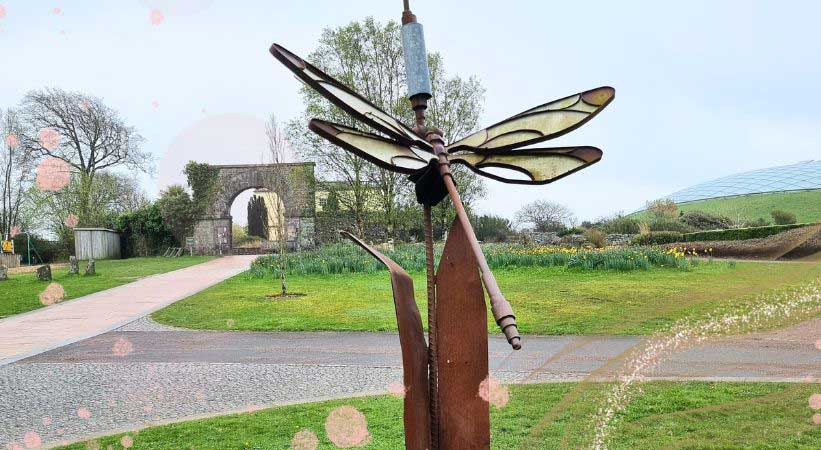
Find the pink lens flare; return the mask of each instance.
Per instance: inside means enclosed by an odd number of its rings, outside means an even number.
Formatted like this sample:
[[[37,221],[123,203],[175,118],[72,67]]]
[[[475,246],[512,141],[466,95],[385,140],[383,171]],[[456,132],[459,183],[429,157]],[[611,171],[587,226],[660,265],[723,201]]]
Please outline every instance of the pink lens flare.
[[[10,234],[12,238],[20,234],[21,232],[21,230],[19,226],[13,226],[10,231]]]
[[[821,425],[821,413],[815,413],[817,414],[813,414],[812,419],[813,424],[816,425]]]
[[[507,405],[509,401],[509,391],[506,386],[502,385],[500,381],[489,375],[479,384],[478,396],[498,409],[499,409]]]
[[[77,410],[77,416],[81,418],[86,420],[90,418],[92,414],[91,413],[89,409],[82,407]]]
[[[79,222],[79,220],[77,216],[73,214],[69,214],[64,221],[64,225],[69,228],[76,228]]]
[[[80,107],[83,111],[87,111],[91,106],[91,103],[86,99],[85,99],[80,103]]]
[[[11,442],[6,445],[6,449],[9,450],[23,450],[24,446],[23,448],[19,443],[15,442]]]
[[[59,191],[69,184],[71,175],[70,167],[68,163],[56,157],[49,157],[39,164],[37,168],[36,183],[39,189],[43,191],[49,191],[54,192]]]
[[[114,344],[112,348],[112,352],[115,356],[122,357],[126,356],[133,352],[133,346],[131,342],[124,338],[120,336]]]
[[[812,395],[811,395],[808,402],[811,409],[817,410],[821,409],[821,394],[816,393]]]
[[[388,392],[393,396],[397,398],[404,398],[407,391],[407,389],[402,383],[398,382],[391,382],[388,387]]]
[[[5,142],[6,144],[9,149],[16,149],[19,144],[19,139],[17,135],[13,133],[6,135]]]
[[[120,442],[124,449],[125,448],[129,448],[133,446],[133,438],[127,435],[121,438]]]
[[[337,408],[331,411],[325,423],[325,427],[328,438],[339,448],[346,448],[362,446],[370,442],[371,436],[367,429],[367,421],[365,415],[352,406],[345,405]]]
[[[307,429],[303,429],[296,433],[294,437],[291,442],[291,450],[316,450],[318,446],[319,442],[318,438],[315,433]]]
[[[6,17],[7,11],[5,7],[6,6],[0,5],[0,19],[2,19]]]
[[[819,350],[821,350],[821,339],[819,339],[815,341],[815,348]]]
[[[56,7],[52,8],[52,13],[56,15],[60,15],[62,13],[62,9],[59,7]]]
[[[38,140],[40,145],[47,150],[54,150],[60,143],[61,135],[53,128],[49,127],[45,127],[39,131],[38,136]]]
[[[39,299],[42,305],[49,306],[58,303],[65,297],[65,292],[63,287],[58,283],[52,283],[47,286],[45,290],[39,294]]]
[[[184,16],[194,14],[210,7],[214,0],[139,0],[143,5],[152,10],[161,10],[168,16]]]
[[[152,100],[151,104],[152,108],[157,109],[159,106],[159,102],[156,100]]]
[[[150,12],[149,17],[150,23],[155,26],[159,25],[164,21],[164,17],[163,13],[159,10],[155,9]]]
[[[52,423],[52,419],[49,417],[43,417],[42,420],[42,424],[45,426],[50,426]]]
[[[25,433],[23,440],[26,448],[30,449],[37,448],[41,446],[42,442],[41,438],[38,433],[32,431]]]

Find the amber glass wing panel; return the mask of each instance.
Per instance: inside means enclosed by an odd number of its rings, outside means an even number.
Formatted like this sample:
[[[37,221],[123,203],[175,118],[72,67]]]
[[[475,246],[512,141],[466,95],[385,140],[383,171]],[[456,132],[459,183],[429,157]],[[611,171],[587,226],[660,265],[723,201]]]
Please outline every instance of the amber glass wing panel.
[[[532,108],[453,143],[447,148],[451,151],[473,149],[479,151],[508,150],[533,144],[557,137],[576,129],[591,119],[612,101],[615,95],[615,89],[608,87],[600,87]]]
[[[278,44],[273,44],[270,50],[271,54],[297,75],[297,77],[330,101],[362,122],[406,145],[415,145],[429,151],[430,147],[428,143],[400,121],[391,116],[363,97],[340,82]]]
[[[461,163],[480,175],[507,183],[537,185],[549,183],[582,169],[599,161],[602,156],[602,151],[594,147],[578,147],[551,148],[537,149],[528,149],[513,151],[497,152],[486,154],[464,151],[454,153],[450,158],[451,162]],[[493,168],[512,170],[520,173],[525,176],[514,178],[493,172]]]
[[[392,140],[341,125],[317,119],[313,119],[309,124],[310,129],[330,142],[367,160],[382,168],[406,174],[410,174],[427,166],[429,159],[434,158],[432,154],[423,151],[413,146],[407,146]]]

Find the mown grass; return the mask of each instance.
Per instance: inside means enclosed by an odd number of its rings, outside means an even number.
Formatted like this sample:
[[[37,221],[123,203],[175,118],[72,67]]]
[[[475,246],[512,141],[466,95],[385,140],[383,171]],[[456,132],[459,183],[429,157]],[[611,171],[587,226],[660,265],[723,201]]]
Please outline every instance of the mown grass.
[[[787,211],[795,214],[798,223],[812,223],[821,221],[821,190],[804,191],[757,194],[704,200],[679,204],[679,210],[684,212],[696,210],[723,215],[741,222],[754,220],[760,218],[772,222],[771,212],[776,209]],[[635,214],[637,218],[645,217],[647,213],[643,211]]]
[[[661,268],[642,271],[580,270],[563,267],[533,267],[501,269],[495,271],[500,287],[514,308],[520,331],[532,334],[592,334],[645,335],[664,328],[681,318],[708,312],[718,306],[726,306],[772,289],[799,285],[821,277],[821,265],[815,264],[714,262],[685,271]],[[274,301],[265,296],[278,293],[278,281],[272,277],[257,278],[242,274],[154,313],[153,319],[169,325],[199,329],[228,329],[262,331],[396,331],[396,322],[389,278],[386,272],[331,275],[301,275],[288,277],[289,291],[306,294],[302,297]],[[425,324],[426,314],[425,274],[417,272],[413,274],[416,299]],[[489,315],[489,331],[498,332]]]
[[[52,268],[53,282],[62,285],[65,290],[66,300],[76,298],[131,282],[143,277],[175,270],[208,261],[212,257],[194,257],[164,258],[157,257],[153,258],[135,258],[120,260],[96,260],[96,275],[90,276],[83,275],[86,261],[80,261],[80,275],[69,275],[69,267]],[[43,306],[39,300],[39,295],[50,283],[37,280],[35,272],[10,274],[8,280],[0,282],[0,318],[36,309]]]
[[[814,449],[821,447],[821,427],[812,424],[808,398],[819,389],[818,384],[681,382],[651,382],[642,384],[642,395],[633,400],[615,422],[608,443],[610,449],[645,449],[668,448],[710,449]],[[325,432],[325,420],[332,409],[344,405],[354,406],[365,415],[371,439],[364,449],[403,449],[402,400],[387,396],[376,396],[272,408],[254,412],[172,424],[102,438],[61,448],[67,450],[80,450],[88,448],[123,448],[119,440],[127,434],[133,441],[132,449],[289,449],[295,433],[308,429],[318,437],[320,449],[336,449]],[[573,383],[510,386],[510,402],[501,409],[491,408],[491,449],[517,449],[589,448],[594,431],[593,413],[603,404],[601,394],[608,385],[593,383],[581,386]]]

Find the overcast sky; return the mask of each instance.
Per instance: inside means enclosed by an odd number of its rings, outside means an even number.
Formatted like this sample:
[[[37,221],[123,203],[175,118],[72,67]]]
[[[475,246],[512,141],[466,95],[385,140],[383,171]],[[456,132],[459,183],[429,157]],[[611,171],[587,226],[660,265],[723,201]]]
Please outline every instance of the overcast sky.
[[[555,1],[411,0],[411,7],[425,26],[428,50],[442,53],[449,73],[478,76],[487,89],[483,124],[489,125],[537,104],[601,85],[616,87],[616,99],[605,111],[582,128],[554,141],[550,145],[593,145],[605,150],[602,162],[546,187],[510,186],[488,180],[489,194],[478,209],[510,217],[522,204],[537,199],[551,199],[569,205],[582,220],[640,208],[646,201],[706,180],[736,172],[821,158],[821,87],[821,26],[821,1],[617,1]],[[100,96],[146,137],[145,148],[157,156],[158,174],[144,182],[151,196],[170,183],[184,181],[179,170],[190,159],[218,164],[259,162],[264,150],[262,120],[273,112],[284,122],[297,116],[301,108],[297,82],[266,50],[275,41],[304,56],[314,48],[323,28],[343,25],[370,15],[382,21],[400,18],[403,3],[398,0],[331,1],[125,0],[0,0],[0,108],[15,106],[28,90],[50,85]]]

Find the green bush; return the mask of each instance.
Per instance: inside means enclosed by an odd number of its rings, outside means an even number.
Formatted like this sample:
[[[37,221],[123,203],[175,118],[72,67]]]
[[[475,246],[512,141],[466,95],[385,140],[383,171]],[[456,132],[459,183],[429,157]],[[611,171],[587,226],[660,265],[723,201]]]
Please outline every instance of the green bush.
[[[557,235],[560,237],[568,236],[569,235],[584,234],[586,230],[583,228],[576,227],[572,227],[570,228],[566,228],[558,232]]]
[[[771,225],[766,219],[760,217],[753,220],[746,221],[743,226],[743,227],[747,228],[758,227],[763,227]],[[728,228],[730,227],[725,227]]]
[[[612,248],[588,250],[515,244],[486,244],[482,246],[489,266],[493,269],[525,267],[550,267],[555,266],[586,270],[643,270],[653,267],[689,268],[693,262],[657,248],[634,249],[624,248]],[[321,246],[315,250],[286,254],[287,273],[295,275],[316,274],[370,273],[385,270],[384,266],[363,250],[349,242]],[[409,272],[423,272],[425,268],[424,246],[420,244],[399,244],[394,249],[381,251]],[[278,254],[258,257],[251,265],[250,276],[260,278],[278,275]],[[435,245],[435,261],[439,261],[443,245]]]
[[[615,217],[601,221],[599,228],[604,232],[608,234],[639,234],[639,221],[633,218],[625,216],[615,216]]]
[[[65,244],[58,241],[47,240],[37,235],[32,234],[30,239],[31,247],[31,258],[33,264],[50,263],[69,259],[65,249]],[[27,235],[20,233],[13,238],[15,249],[15,253],[22,256],[21,264],[29,264],[28,257],[29,252],[27,246]]]
[[[683,233],[672,231],[651,231],[650,233],[637,235],[633,238],[632,243],[634,245],[656,245],[680,242],[683,240]]]
[[[121,243],[121,253],[123,258],[139,256],[151,256],[159,254],[167,248],[178,244],[173,235],[168,225],[164,222],[159,205],[155,202],[130,213],[123,214],[117,217],[114,222],[114,229],[120,233]]]
[[[762,238],[777,234],[789,230],[814,224],[790,224],[788,225],[775,225],[763,227],[743,228],[720,230],[705,231],[685,234],[684,239],[689,242],[700,241],[738,240]]]
[[[796,223],[796,217],[793,213],[782,210],[774,210],[770,213],[776,225],[787,225]]]
[[[603,248],[606,243],[605,235],[600,231],[596,229],[589,229],[584,232],[585,237],[594,247],[599,248]]]
[[[688,211],[683,213],[679,219],[682,222],[697,230],[704,230],[727,229],[732,227],[733,223],[731,219],[727,217],[702,211],[695,210],[693,211]]]
[[[472,222],[477,239],[481,241],[494,242],[505,242],[509,235],[513,233],[511,222],[509,220],[502,217],[491,215],[483,215],[475,218]]]
[[[686,233],[695,231],[693,227],[677,219],[658,217],[652,219],[647,223],[651,232],[658,232],[667,231],[681,233]]]

